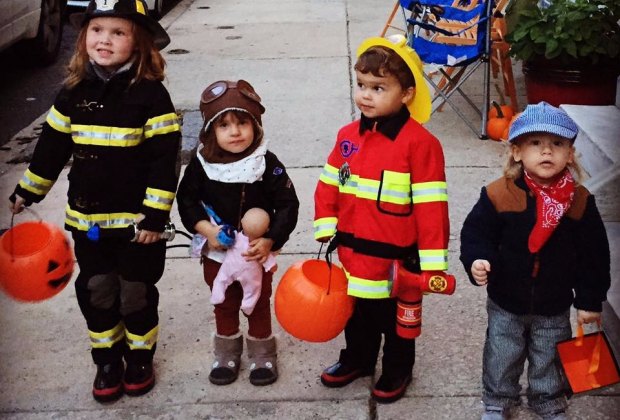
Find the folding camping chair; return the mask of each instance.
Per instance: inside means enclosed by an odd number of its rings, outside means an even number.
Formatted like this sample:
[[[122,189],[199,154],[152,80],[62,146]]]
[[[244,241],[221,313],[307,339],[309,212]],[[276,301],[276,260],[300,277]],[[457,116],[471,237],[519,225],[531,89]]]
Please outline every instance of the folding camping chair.
[[[390,28],[404,31],[408,39],[408,43],[417,53],[425,65],[424,77],[435,91],[433,101],[433,112],[439,111],[446,102],[480,139],[487,139],[486,127],[488,117],[490,90],[491,22],[494,0],[399,0],[395,5],[381,35],[384,36]],[[464,91],[461,87],[481,65],[483,71],[482,104],[478,105]],[[479,130],[452,97],[455,93],[459,94],[480,117],[481,123]],[[393,21],[400,7],[405,21],[405,28],[394,25]],[[434,80],[439,75],[439,81]]]

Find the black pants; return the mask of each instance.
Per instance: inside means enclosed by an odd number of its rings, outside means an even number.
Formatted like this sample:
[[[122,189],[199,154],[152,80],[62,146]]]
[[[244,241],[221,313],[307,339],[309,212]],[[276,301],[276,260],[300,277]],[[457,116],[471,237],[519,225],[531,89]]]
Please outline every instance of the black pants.
[[[92,242],[81,233],[74,233],[75,252],[80,271],[75,283],[75,287],[79,306],[86,321],[92,345],[92,358],[97,365],[120,361],[123,356],[127,362],[140,363],[151,361],[156,348],[158,325],[158,310],[159,294],[155,285],[162,276],[165,264],[166,244],[164,240],[147,245],[133,243],[125,239],[103,239],[97,242]]]
[[[382,367],[382,374],[392,377],[399,378],[409,375],[412,371],[415,360],[415,339],[404,339],[396,334],[396,300],[391,298],[383,299],[365,299],[357,298],[352,316],[347,323],[345,329],[346,348],[341,351],[339,362],[369,370],[374,370],[379,352],[383,333],[385,340],[383,348]]]

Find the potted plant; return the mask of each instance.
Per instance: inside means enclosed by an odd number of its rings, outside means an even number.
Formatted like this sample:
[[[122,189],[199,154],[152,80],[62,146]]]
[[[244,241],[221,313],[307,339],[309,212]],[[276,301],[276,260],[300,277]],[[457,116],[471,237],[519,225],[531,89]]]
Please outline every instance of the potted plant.
[[[595,105],[606,105],[615,103],[617,79],[620,72],[620,0],[548,0],[544,2],[537,0],[515,0],[507,13],[508,31],[507,40],[511,44],[510,51],[511,55],[522,61],[525,78],[528,102],[535,103],[544,100],[556,106],[563,103]]]

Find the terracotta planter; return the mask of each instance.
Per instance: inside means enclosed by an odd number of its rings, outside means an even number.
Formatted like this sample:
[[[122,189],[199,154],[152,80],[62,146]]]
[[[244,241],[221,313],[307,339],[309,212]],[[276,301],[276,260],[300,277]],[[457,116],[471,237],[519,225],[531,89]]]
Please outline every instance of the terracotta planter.
[[[522,67],[525,78],[526,91],[528,103],[537,103],[543,100],[555,106],[562,104],[597,105],[611,105],[615,103],[618,70],[604,65],[594,68],[590,67],[574,68],[559,67],[555,62],[541,60],[534,62],[524,62]]]

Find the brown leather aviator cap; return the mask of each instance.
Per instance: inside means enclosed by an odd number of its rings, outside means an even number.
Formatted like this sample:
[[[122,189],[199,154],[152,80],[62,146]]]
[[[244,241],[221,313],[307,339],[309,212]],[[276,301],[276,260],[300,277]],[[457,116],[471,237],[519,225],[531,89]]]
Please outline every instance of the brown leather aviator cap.
[[[246,80],[239,80],[237,81],[217,81],[208,86],[201,94],[200,110],[204,121],[204,131],[206,132],[214,120],[223,113],[230,110],[236,110],[248,112],[257,122],[262,127],[261,115],[265,112],[264,106],[260,103],[261,99],[252,86]]]

